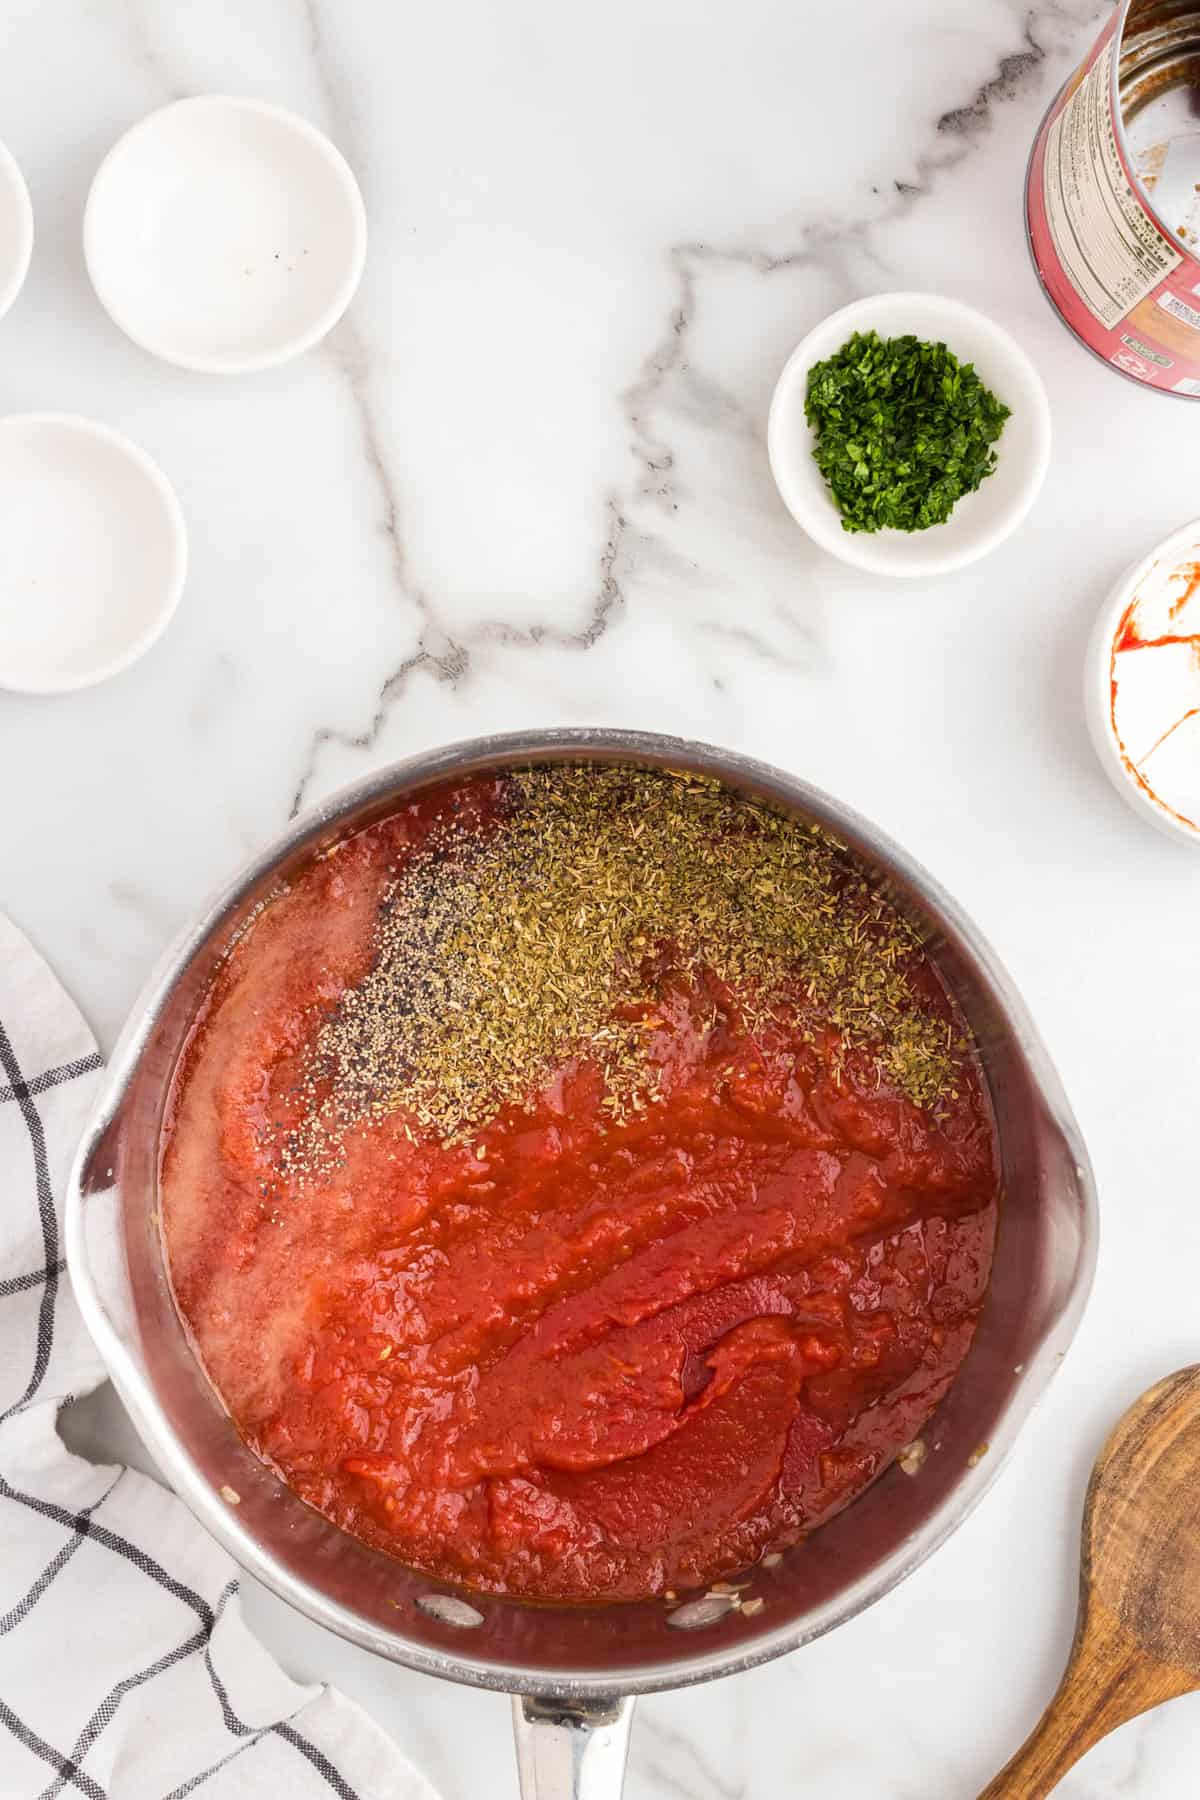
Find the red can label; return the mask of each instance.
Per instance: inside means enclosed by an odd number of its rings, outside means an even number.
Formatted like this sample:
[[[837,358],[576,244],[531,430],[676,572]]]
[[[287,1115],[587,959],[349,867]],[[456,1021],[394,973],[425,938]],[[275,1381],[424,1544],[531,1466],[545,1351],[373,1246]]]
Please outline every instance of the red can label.
[[[1065,87],[1044,121],[1030,161],[1026,200],[1028,231],[1037,271],[1052,303],[1083,343],[1136,381],[1184,396],[1200,397],[1200,263],[1159,223],[1129,162],[1119,128],[1115,67],[1125,9],[1121,8],[1080,70]]]

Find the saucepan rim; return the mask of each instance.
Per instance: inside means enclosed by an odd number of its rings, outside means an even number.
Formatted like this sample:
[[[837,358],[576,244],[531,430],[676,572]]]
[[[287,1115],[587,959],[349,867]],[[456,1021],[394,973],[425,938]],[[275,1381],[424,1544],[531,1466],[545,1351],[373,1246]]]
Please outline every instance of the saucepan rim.
[[[108,1063],[106,1078],[74,1161],[68,1189],[65,1234],[67,1262],[84,1319],[138,1430],[175,1492],[216,1540],[248,1571],[300,1612],[352,1642],[413,1669],[491,1690],[569,1700],[624,1696],[692,1684],[747,1669],[820,1637],[886,1595],[939,1548],[975,1508],[996,1477],[1026,1419],[1057,1368],[1076,1331],[1090,1291],[1098,1247],[1098,1209],[1090,1164],[1061,1083],[1023,1002],[984,936],[932,876],[890,837],[831,795],[763,762],[709,745],[658,734],[623,730],[572,728],[495,735],[460,741],[389,765],[344,788],[295,821],[228,883],[169,947],[136,1003]],[[114,1120],[158,1019],[193,959],[280,863],[357,811],[456,774],[536,761],[543,756],[556,760],[606,758],[684,768],[769,794],[823,821],[912,888],[968,953],[991,990],[1076,1180],[1079,1204],[1079,1251],[1060,1306],[1026,1360],[992,1429],[988,1455],[963,1473],[910,1539],[801,1619],[764,1628],[731,1648],[680,1647],[680,1653],[645,1665],[596,1673],[484,1660],[463,1649],[436,1649],[408,1638],[403,1630],[382,1627],[328,1596],[276,1560],[201,1474],[170,1423],[146,1375],[108,1316],[91,1268],[83,1231],[83,1181]]]

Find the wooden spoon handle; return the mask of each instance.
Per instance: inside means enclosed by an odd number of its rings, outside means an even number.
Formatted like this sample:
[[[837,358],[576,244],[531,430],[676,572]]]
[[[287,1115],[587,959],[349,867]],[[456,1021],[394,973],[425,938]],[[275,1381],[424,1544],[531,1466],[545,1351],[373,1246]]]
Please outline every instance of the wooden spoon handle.
[[[1005,1767],[980,1794],[979,1800],[1045,1800],[1074,1765],[1112,1726],[1092,1720],[1078,1720],[1073,1707],[1059,1711],[1057,1698],[1022,1746]]]
[[[1061,1684],[1044,1715],[1019,1751],[979,1796],[979,1800],[1042,1800],[1099,1739],[1133,1718],[1200,1685],[1191,1674],[1176,1665],[1157,1662],[1132,1644],[1110,1611],[1092,1595]]]

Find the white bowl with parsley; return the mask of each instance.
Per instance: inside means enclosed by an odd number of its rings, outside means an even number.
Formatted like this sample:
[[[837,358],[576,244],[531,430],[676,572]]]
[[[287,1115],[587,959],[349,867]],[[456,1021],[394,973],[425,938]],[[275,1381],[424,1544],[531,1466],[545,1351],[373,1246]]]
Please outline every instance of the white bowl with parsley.
[[[970,306],[938,295],[904,292],[865,297],[828,316],[795,348],[776,385],[768,422],[768,453],[783,503],[812,539],[841,560],[874,573],[913,578],[949,572],[983,557],[1013,531],[1031,507],[1046,475],[1051,445],[1050,412],[1044,386],[1030,359],[1008,332]]]

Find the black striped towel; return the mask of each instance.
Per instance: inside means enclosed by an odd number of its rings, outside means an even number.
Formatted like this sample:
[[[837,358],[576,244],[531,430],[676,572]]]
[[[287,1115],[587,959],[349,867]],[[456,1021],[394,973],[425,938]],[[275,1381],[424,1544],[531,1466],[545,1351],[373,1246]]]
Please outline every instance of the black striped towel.
[[[297,1800],[437,1800],[433,1790],[362,1710],[329,1688],[298,1686],[274,1663],[242,1622],[236,1567],[168,1491],[133,1470],[93,1465],[67,1452],[55,1428],[59,1407],[105,1379],[71,1293],[61,1254],[60,1206],[69,1164],[98,1079],[101,1060],[78,1012],[26,940],[0,914],[0,1795],[5,1800],[87,1796],[89,1800],[166,1800],[196,1793],[206,1800],[285,1795]]]

